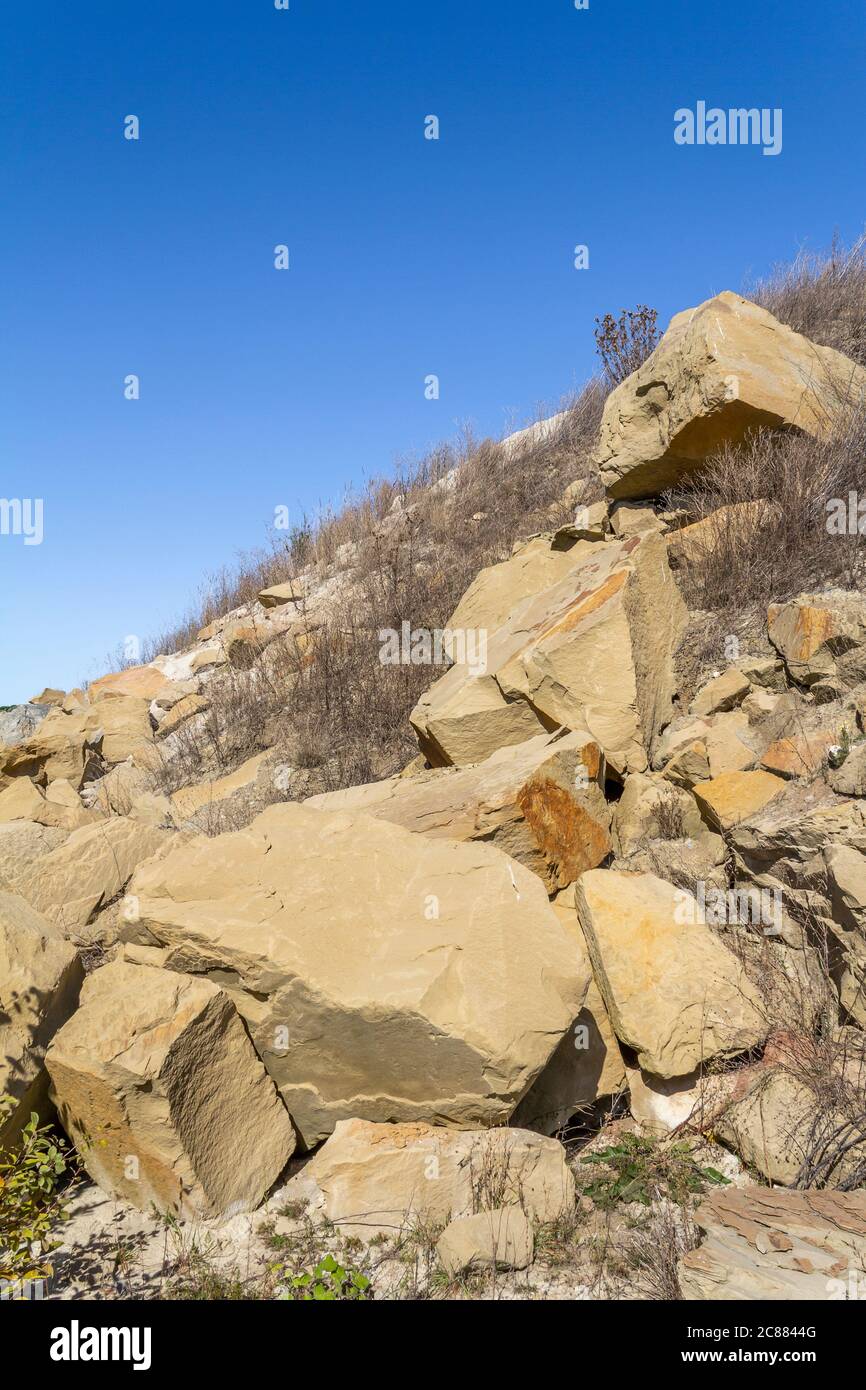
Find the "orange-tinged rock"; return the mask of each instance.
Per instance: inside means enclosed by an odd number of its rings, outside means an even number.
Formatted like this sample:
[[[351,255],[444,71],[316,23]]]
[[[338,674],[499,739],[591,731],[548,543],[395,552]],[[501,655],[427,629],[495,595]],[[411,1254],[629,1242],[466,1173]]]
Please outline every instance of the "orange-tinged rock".
[[[758,812],[785,789],[785,779],[761,770],[727,772],[709,781],[695,784],[692,791],[705,818],[712,827],[724,832]]]

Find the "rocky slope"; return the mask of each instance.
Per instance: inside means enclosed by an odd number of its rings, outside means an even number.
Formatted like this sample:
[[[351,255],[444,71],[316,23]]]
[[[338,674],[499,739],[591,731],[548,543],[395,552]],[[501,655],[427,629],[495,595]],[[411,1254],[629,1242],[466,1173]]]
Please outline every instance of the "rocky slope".
[[[719,541],[719,518],[694,522],[660,492],[689,483],[720,448],[743,448],[756,428],[825,441],[840,409],[866,402],[866,370],[793,332],[757,306],[727,292],[676,317],[650,359],[607,397],[595,461],[606,495],[593,501],[582,480],[566,494],[567,519],[477,574],[440,637],[449,655],[410,713],[419,754],[398,776],[324,792],[286,759],[267,719],[250,757],[210,758],[208,732],[230,689],[240,730],[263,691],[283,704],[300,672],[324,658],[317,633],[359,585],[351,554],[328,573],[312,566],[206,627],[191,646],[69,692],[47,689],[0,722],[0,1089],[15,1101],[0,1142],[12,1146],[31,1110],[60,1122],[92,1183],[77,1192],[52,1294],[166,1292],[152,1208],[180,1221],[187,1256],[206,1231],[225,1266],[241,1248],[264,1282],[269,1250],[283,1250],[287,1279],[328,1250],[371,1272],[376,1296],[541,1296],[830,1297],[828,1281],[866,1279],[866,603],[859,586],[777,595],[748,641],[723,642],[688,689],[681,659],[697,621],[683,578]],[[588,1259],[601,1224],[620,1233],[635,1201],[647,1232],[636,1278]],[[110,1227],[151,1253],[124,1283],[109,1274]]]

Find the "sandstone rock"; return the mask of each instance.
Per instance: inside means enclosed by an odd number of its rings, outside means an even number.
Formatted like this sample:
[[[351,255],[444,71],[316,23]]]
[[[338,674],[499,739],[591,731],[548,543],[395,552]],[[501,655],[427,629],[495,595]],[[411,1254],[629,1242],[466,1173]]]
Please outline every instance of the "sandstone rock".
[[[174,793],[171,798],[172,810],[177,823],[181,825],[209,812],[237,792],[255,785],[268,755],[262,751],[246,761],[232,773],[185,787]]]
[[[316,810],[294,803],[274,804],[240,832],[176,844],[137,872],[128,890],[140,909],[138,922],[124,929],[124,938],[171,948],[170,965],[196,973],[213,972],[229,988],[308,1148],[328,1135],[338,1120],[352,1116],[380,1120],[437,1119],[466,1126],[504,1123],[581,1011],[588,982],[579,952],[553,912],[539,878],[491,846],[432,839],[362,814]]]
[[[513,611],[522,603],[563,580],[583,562],[594,547],[585,544],[558,548],[552,545],[550,537],[542,534],[517,545],[508,560],[481,569],[461,599],[447,625],[449,631],[484,631],[490,636],[506,623]]]
[[[531,1224],[520,1206],[510,1205],[455,1220],[449,1223],[436,1244],[437,1255],[444,1270],[453,1278],[470,1267],[517,1269],[527,1268],[532,1262],[534,1249],[534,1238]]]
[[[648,841],[654,839],[681,840],[701,834],[704,828],[695,798],[686,791],[661,778],[633,772],[626,780],[621,798],[615,805],[613,819],[613,837],[617,853],[622,856],[628,856]]]
[[[68,781],[57,781],[49,785],[48,792],[55,789],[52,796],[42,792],[28,777],[16,777],[0,795],[0,822],[27,820],[43,825],[64,830],[69,832],[93,821],[98,818],[87,811]],[[61,800],[57,789],[61,786],[68,788],[73,798]]]
[[[17,1104],[7,1117],[0,1116],[0,1150],[11,1147],[34,1111],[45,1121],[51,1112],[47,1094],[47,1075],[43,1066],[46,1047],[54,1035],[75,1009],[84,971],[75,949],[44,919],[19,897],[0,891],[0,1096],[7,1095]]]
[[[13,748],[0,750],[0,771],[15,776],[30,776],[43,782],[63,778],[69,780],[75,788],[80,786],[92,761],[98,738],[95,721],[89,711],[74,715],[68,715],[53,707],[30,736]]]
[[[829,843],[823,847],[823,858],[826,866],[830,903],[829,929],[838,946],[838,958],[832,963],[841,1001],[846,1012],[862,1026],[866,1027],[866,854],[849,844]]]
[[[150,719],[148,699],[131,696],[120,696],[109,693],[91,705],[90,716],[102,732],[101,753],[106,763],[116,764],[141,752],[144,747],[153,742],[153,732]]]
[[[817,346],[774,318],[768,311],[727,290],[697,307],[675,315],[658,346],[642,366],[608,396],[603,413],[597,462],[611,498],[638,498],[656,495],[694,473],[701,463],[724,444],[738,444],[756,427],[792,428],[817,437],[826,432],[828,415],[838,391],[851,389],[855,399],[866,391],[866,371],[830,348]]]
[[[826,762],[828,751],[836,742],[835,732],[810,734],[793,733],[789,736],[774,741],[766,750],[760,760],[762,768],[780,777],[797,777],[814,778],[821,770]]]
[[[615,536],[621,538],[647,531],[662,531],[663,524],[652,507],[620,504],[611,508],[610,515],[611,528]]]
[[[866,1192],[792,1191],[751,1187],[716,1191],[696,1210],[696,1222],[707,1237],[699,1248],[686,1254],[679,1263],[679,1281],[686,1300],[763,1301],[826,1301],[860,1297],[866,1272]]]
[[[758,758],[755,742],[748,715],[739,709],[715,715],[712,719],[705,740],[711,780],[727,773],[739,773],[753,768]]]
[[[784,664],[775,657],[749,656],[742,656],[738,662],[739,667],[754,686],[762,687],[774,692],[784,691],[786,687]]]
[[[690,894],[652,876],[592,869],[581,877],[576,890],[577,914],[586,939],[593,971],[618,1039],[637,1053],[638,1065],[659,1078],[683,1077],[714,1056],[732,1056],[756,1046],[766,1035],[759,999],[736,958],[702,921],[698,905]]]
[[[58,847],[68,838],[68,832],[55,828],[51,828],[29,821],[0,822],[0,889],[11,889],[13,878],[25,872],[42,857]]]
[[[828,771],[828,781],[832,788],[840,795],[862,797],[866,796],[866,743],[860,743],[853,747],[841,765]]]
[[[281,1172],[295,1148],[291,1122],[228,996],[210,981],[116,960],[87,978],[78,1010],[55,1037],[46,1059],[57,1109],[93,1180],[106,1191],[135,1206],[188,1217],[229,1217],[255,1208]]]
[[[866,600],[858,593],[834,591],[825,594],[803,595],[787,603],[770,605],[768,612],[768,634],[773,645],[782,657],[793,681],[813,691],[819,699],[830,699],[866,678]]]
[[[586,735],[574,733],[563,736],[542,734],[519,745],[498,750],[483,763],[459,769],[444,769],[409,779],[399,776],[382,782],[310,797],[305,804],[320,809],[362,811],[417,832],[459,840],[489,841],[540,875],[550,893],[571,884],[587,868],[598,866],[610,852],[610,810],[604,798],[604,759],[597,744]]]
[[[295,580],[271,586],[260,591],[257,599],[264,609],[269,609],[289,604],[298,606],[302,605],[306,596],[306,586],[303,581]]]
[[[44,688],[40,695],[32,697],[29,703],[37,705],[52,706],[62,706],[66,696],[66,692],[55,688]]]
[[[14,877],[15,890],[62,931],[65,936],[87,941],[99,939],[110,944],[119,929],[115,920],[102,920],[98,917],[121,896],[137,865],[152,856],[171,839],[171,834],[122,818],[112,818],[74,831],[60,846]]]
[[[178,728],[190,718],[208,709],[210,702],[204,695],[192,693],[187,695],[172,705],[165,717],[159,723],[157,732],[159,737],[164,737]]]
[[[647,765],[647,751],[670,716],[674,683],[672,657],[685,623],[685,610],[667,566],[662,539],[654,534],[602,545],[590,545],[587,558],[558,583],[520,602],[487,643],[485,672],[472,674],[468,665],[455,665],[424,694],[411,716],[423,752],[435,765],[481,761],[499,746],[523,741],[546,725],[588,730],[615,767],[642,771]]]
[[[141,698],[150,701],[162,694],[166,688],[170,684],[165,675],[155,664],[129,667],[122,671],[105,675],[90,684],[88,693],[91,701],[97,701],[107,694],[111,694]]]
[[[586,505],[582,505],[578,502],[571,503],[573,510],[573,519],[557,528],[553,537],[553,550],[566,549],[568,541],[585,540],[598,541],[603,540],[609,529],[609,522],[607,504],[603,500]],[[569,505],[570,498],[564,496],[563,505]],[[503,613],[502,618],[506,617],[508,613]],[[581,479],[580,488],[584,487]]]
[[[738,1098],[715,1122],[714,1130],[720,1140],[734,1148],[743,1161],[773,1183],[792,1186],[816,1183],[833,1187],[866,1173],[866,1145],[859,1114],[852,1117],[827,1094],[816,1095],[815,1088],[786,1067],[773,1067],[765,1070],[758,1068],[755,1081],[743,1097]],[[812,1177],[809,1165],[823,1160],[819,1176]]]
[[[338,1123],[334,1132],[297,1178],[287,1185],[287,1196],[308,1196],[314,1206],[345,1235],[373,1236],[378,1230],[393,1233],[423,1226],[446,1226],[450,1221],[508,1205],[517,1205],[532,1219],[541,1223],[554,1221],[574,1211],[574,1181],[562,1145],[556,1140],[515,1128],[474,1131],[448,1129],[420,1123],[376,1124],[352,1118]]]
[[[691,790],[708,824],[712,827],[723,832],[752,817],[784,790],[784,779],[763,771],[725,772],[710,781],[696,784]]]
[[[197,651],[192,658],[190,665],[193,672],[197,673],[228,664],[228,656],[222,647],[216,645]]]
[[[699,716],[707,716],[732,709],[748,695],[751,687],[748,678],[733,665],[718,676],[708,682],[699,692],[693,701],[690,708],[692,713]]]

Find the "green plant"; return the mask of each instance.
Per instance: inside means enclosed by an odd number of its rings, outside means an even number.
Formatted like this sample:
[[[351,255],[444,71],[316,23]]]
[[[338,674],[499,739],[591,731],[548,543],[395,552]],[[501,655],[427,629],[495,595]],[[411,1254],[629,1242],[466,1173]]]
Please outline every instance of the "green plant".
[[[337,1301],[360,1300],[367,1301],[370,1297],[370,1280],[359,1271],[351,1267],[344,1267],[328,1254],[314,1269],[289,1278],[288,1283],[280,1297],[287,1300],[318,1301]]]
[[[11,1281],[44,1278],[53,1272],[48,1256],[59,1242],[51,1241],[51,1233],[57,1222],[66,1216],[65,1198],[58,1190],[60,1180],[70,1169],[69,1152],[59,1143],[48,1126],[39,1126],[39,1116],[33,1112],[13,1148],[0,1147],[0,1279]],[[16,1104],[9,1096],[0,1096],[0,1123],[9,1118]]]
[[[608,1209],[620,1203],[639,1202],[647,1206],[660,1197],[665,1196],[682,1203],[690,1194],[702,1192],[706,1183],[727,1184],[729,1180],[715,1169],[698,1166],[691,1157],[686,1142],[663,1147],[650,1139],[627,1133],[617,1144],[582,1158],[581,1163],[590,1166],[597,1166],[604,1170],[582,1188],[582,1194],[592,1199],[599,1207]]]

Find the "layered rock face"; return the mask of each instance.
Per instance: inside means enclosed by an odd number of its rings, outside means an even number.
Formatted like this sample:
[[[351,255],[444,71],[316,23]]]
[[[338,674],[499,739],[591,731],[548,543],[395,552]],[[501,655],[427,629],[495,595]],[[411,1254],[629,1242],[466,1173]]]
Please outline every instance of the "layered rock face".
[[[213,978],[231,993],[307,1147],[326,1137],[340,1119],[431,1120],[465,1126],[504,1123],[580,1012],[589,985],[584,961],[550,906],[540,879],[489,845],[436,840],[368,816],[288,804],[271,807],[242,832],[179,844],[138,869],[129,887],[139,920],[124,927],[126,936],[167,947],[166,965]]]
[[[659,345],[641,367],[611,393],[605,405],[598,456],[601,475],[611,498],[652,497],[677,483],[720,447],[741,442],[754,428],[795,429],[817,437],[825,433],[839,399],[866,397],[866,372],[841,354],[815,344],[779,322],[768,311],[727,290],[697,307],[675,315]]]
[[[138,1207],[194,1217],[227,1217],[255,1208],[291,1158],[295,1141],[290,1119],[250,1042],[242,1022],[227,994],[209,981],[117,960],[91,975],[82,992],[81,1007],[55,1036],[47,1058],[52,1094],[65,1129],[75,1141],[91,1177],[107,1191]]]

